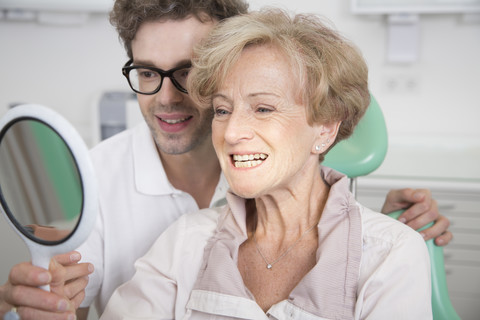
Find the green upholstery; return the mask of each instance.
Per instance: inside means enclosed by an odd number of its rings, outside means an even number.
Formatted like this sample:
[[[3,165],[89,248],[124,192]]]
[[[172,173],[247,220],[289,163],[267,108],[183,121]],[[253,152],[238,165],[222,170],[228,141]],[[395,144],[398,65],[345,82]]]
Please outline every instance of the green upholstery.
[[[430,258],[431,264],[432,292],[432,303],[433,319],[436,320],[461,320],[460,319],[451,303],[448,291],[445,274],[444,262],[443,247],[436,246],[432,238],[426,242]],[[396,219],[400,216],[403,210],[390,213],[389,216]],[[430,227],[433,223],[433,222],[417,230],[420,231]]]
[[[364,116],[360,121],[351,137],[346,140],[340,142],[331,149],[326,156],[323,165],[330,167],[345,174],[351,178],[367,175],[375,170],[380,166],[384,159],[387,151],[388,142],[386,126],[382,112],[375,98],[371,95],[371,102]]]

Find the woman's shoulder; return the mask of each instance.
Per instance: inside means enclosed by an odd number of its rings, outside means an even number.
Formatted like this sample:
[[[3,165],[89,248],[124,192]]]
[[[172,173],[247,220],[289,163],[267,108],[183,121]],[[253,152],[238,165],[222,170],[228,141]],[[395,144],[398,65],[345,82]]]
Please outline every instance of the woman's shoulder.
[[[424,243],[424,241],[420,234],[408,226],[386,215],[372,210],[359,204],[362,220],[362,232],[364,245],[370,243],[382,244],[385,246],[398,246],[407,243]]]
[[[217,225],[220,217],[224,211],[224,207],[216,207],[210,208],[202,209],[198,211],[186,214],[181,217],[182,223],[186,233],[191,234],[203,234],[211,236]]]
[[[202,209],[198,211],[189,213],[183,215],[167,228],[163,234],[155,242],[175,244],[176,247],[189,247],[193,244],[198,244],[206,241],[212,236],[218,224],[218,220],[222,213],[223,207],[218,208],[212,208]]]
[[[170,270],[174,275],[181,270],[186,260],[190,261],[191,265],[200,264],[204,248],[209,239],[213,236],[220,213],[221,209],[217,208],[212,209],[206,209],[182,215],[177,221],[172,224],[160,235],[146,254],[136,262],[139,264],[156,265],[157,269]]]
[[[393,314],[403,314],[402,319],[431,319],[430,295],[431,291],[430,282],[430,262],[427,248],[425,242],[419,233],[408,226],[386,215],[371,210],[359,205],[362,219],[362,253],[357,292],[357,309],[359,314],[364,315],[377,319],[387,319]],[[406,304],[412,308],[405,308]]]

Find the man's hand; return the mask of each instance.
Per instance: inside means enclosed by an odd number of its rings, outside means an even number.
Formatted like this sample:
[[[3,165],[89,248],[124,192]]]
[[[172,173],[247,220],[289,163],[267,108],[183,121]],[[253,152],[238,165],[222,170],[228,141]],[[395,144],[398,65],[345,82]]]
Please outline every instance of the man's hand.
[[[443,246],[449,243],[453,237],[452,233],[447,230],[450,224],[449,220],[438,212],[437,202],[432,198],[431,193],[428,189],[412,189],[408,188],[404,189],[389,190],[382,209],[382,213],[388,213],[402,209],[408,209],[397,219],[416,230],[434,221],[434,225],[429,228],[421,231],[420,233],[426,241],[434,237],[436,245]]]
[[[71,252],[69,253],[56,256],[51,260],[48,271],[42,268],[34,266],[30,263],[25,262],[16,265],[11,269],[8,281],[4,285],[0,287],[0,318],[14,307],[15,307],[22,320],[37,319],[35,320],[50,319],[75,319],[75,310],[77,309],[84,297],[84,291],[88,281],[88,274],[93,273],[93,266],[89,263],[77,263],[82,258],[78,252]],[[37,287],[50,284],[51,292],[45,291]]]

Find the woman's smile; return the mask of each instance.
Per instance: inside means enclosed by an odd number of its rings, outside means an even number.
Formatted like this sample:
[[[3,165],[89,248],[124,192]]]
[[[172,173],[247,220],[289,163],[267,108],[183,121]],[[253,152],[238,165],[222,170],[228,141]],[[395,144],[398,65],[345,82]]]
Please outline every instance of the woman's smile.
[[[268,156],[268,155],[261,153],[257,153],[253,154],[244,154],[242,155],[238,154],[234,154],[231,156],[233,161],[234,166],[237,168],[246,168],[255,167],[263,163],[263,162]]]

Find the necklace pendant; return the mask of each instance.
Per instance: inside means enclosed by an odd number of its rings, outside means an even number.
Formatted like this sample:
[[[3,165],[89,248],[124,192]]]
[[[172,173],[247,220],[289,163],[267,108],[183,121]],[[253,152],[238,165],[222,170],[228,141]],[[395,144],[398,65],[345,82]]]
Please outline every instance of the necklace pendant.
[[[267,264],[266,268],[267,266],[267,269],[272,269],[272,265],[271,264]]]

